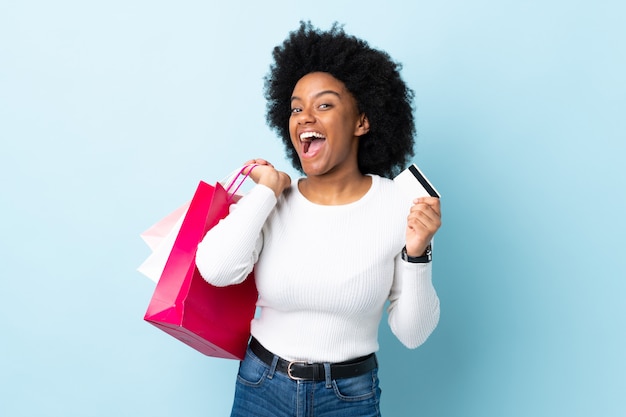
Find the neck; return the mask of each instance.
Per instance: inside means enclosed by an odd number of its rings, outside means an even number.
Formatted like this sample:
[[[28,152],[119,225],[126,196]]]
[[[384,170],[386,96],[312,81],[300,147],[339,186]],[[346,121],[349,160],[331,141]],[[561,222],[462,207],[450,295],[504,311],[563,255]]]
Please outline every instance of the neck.
[[[299,190],[308,200],[314,203],[324,205],[339,205],[348,204],[358,200],[365,195],[370,188],[372,180],[370,176],[364,175],[357,171],[350,174],[339,176],[313,176],[307,177],[299,182]]]

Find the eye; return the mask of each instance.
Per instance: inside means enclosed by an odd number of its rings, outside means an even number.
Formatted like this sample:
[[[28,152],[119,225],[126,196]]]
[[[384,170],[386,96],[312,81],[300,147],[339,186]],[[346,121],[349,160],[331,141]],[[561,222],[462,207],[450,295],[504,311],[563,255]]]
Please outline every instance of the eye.
[[[296,108],[291,108],[291,114],[293,114],[298,113],[302,111],[302,109],[300,108],[294,107]]]
[[[319,109],[324,110],[329,109],[333,106],[332,105],[327,103],[324,103],[319,105]]]

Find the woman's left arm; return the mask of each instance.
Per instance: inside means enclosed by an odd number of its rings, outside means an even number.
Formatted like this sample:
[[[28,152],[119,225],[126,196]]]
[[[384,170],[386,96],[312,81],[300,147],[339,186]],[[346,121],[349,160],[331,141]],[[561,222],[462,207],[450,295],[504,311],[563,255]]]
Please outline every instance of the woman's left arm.
[[[395,336],[408,348],[415,348],[424,343],[437,326],[440,314],[439,299],[432,283],[432,263],[411,263],[404,260],[399,254],[395,260],[394,280],[389,297],[388,320],[391,329]]]
[[[438,324],[440,312],[439,300],[432,282],[432,266],[428,252],[430,248],[433,237],[441,225],[440,199],[433,197],[423,197],[414,201],[407,219],[405,255],[399,253],[395,259],[394,279],[389,298],[389,323],[393,332],[404,345],[410,348],[415,348],[424,343]],[[421,258],[418,263],[411,262],[412,258]]]

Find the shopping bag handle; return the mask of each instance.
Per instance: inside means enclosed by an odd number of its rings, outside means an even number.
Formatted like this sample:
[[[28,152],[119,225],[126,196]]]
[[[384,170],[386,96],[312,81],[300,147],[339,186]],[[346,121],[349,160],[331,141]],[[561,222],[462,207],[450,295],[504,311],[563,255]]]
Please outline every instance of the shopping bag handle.
[[[225,189],[228,195],[228,199],[229,201],[233,199],[236,193],[246,180],[249,176],[254,168],[258,167],[258,164],[252,164],[250,165],[246,165],[235,171],[229,176],[230,180],[227,185]],[[243,174],[244,170],[249,167],[247,173]]]

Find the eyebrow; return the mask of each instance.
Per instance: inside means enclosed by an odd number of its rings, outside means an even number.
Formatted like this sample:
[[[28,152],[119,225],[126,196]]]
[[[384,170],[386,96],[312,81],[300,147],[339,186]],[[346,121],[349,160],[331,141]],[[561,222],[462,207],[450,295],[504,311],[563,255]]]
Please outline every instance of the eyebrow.
[[[341,95],[337,92],[332,90],[324,90],[314,95],[315,98],[317,98],[323,95],[327,94],[331,94],[341,99]],[[291,99],[291,101],[297,100],[301,100],[301,98],[297,96],[292,96]]]

